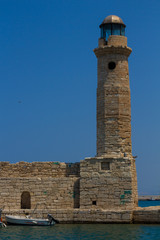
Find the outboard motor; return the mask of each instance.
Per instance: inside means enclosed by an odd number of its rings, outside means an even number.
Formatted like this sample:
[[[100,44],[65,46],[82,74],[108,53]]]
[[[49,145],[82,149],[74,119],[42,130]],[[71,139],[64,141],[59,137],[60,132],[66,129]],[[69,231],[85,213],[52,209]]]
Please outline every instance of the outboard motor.
[[[2,227],[3,223],[2,220],[1,214],[2,216],[2,209],[0,209],[0,222]]]
[[[1,215],[2,213],[2,209],[0,209],[0,220],[2,223]]]
[[[0,209],[0,221],[1,227],[6,227],[6,224],[2,222],[2,219],[1,215],[2,213],[2,209]]]
[[[48,219],[50,223],[51,226],[52,222],[59,223],[59,221],[53,218],[54,217],[50,214],[48,214]]]

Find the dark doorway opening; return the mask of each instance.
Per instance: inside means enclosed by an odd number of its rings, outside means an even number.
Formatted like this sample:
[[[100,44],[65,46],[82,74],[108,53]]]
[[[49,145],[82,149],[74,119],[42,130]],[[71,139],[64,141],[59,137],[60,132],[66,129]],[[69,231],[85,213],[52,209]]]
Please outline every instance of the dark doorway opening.
[[[21,209],[31,209],[31,197],[29,192],[28,191],[24,191],[21,195]]]

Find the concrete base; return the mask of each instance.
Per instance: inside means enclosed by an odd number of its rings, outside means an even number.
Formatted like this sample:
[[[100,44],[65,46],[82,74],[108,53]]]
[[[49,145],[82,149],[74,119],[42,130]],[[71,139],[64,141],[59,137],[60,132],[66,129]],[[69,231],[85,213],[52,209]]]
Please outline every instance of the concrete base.
[[[2,216],[3,221],[5,221],[5,215],[18,215],[22,216],[29,215],[36,218],[42,218],[40,217],[46,218],[48,213],[52,214],[55,219],[59,220],[60,223],[131,223],[132,221],[132,211],[125,211],[127,210],[119,211],[109,211],[97,209],[93,210],[79,209],[58,209],[56,210],[52,209],[48,210],[50,211],[44,210],[37,210],[33,214],[33,210],[19,210],[7,211],[3,211]]]
[[[51,209],[50,208],[49,213],[53,215],[54,218],[60,221],[60,223],[129,223],[152,223],[152,224],[156,223],[160,223],[160,206],[157,207],[137,208],[133,211],[129,210],[124,210],[118,211],[110,210],[110,211],[98,209],[89,210],[83,209]],[[33,210],[15,210],[11,211],[7,210],[5,211],[4,209],[2,216],[3,221],[5,221],[5,215],[9,214],[12,215],[17,215],[24,216],[29,214],[33,217],[37,217],[39,218],[43,217],[46,218],[48,211],[46,210],[36,210],[33,214]]]
[[[155,207],[151,207],[139,208],[141,207],[136,208],[133,212],[133,222],[136,223],[149,223],[151,224],[160,223],[160,206],[153,206]]]

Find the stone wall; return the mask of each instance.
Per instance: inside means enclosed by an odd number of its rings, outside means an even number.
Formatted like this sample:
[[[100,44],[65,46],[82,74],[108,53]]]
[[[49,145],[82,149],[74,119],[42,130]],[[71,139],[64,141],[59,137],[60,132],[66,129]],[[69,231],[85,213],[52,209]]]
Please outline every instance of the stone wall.
[[[109,210],[118,210],[123,209],[125,210],[134,209],[138,202],[137,195],[136,181],[135,180],[136,174],[135,163],[133,158],[112,158],[114,157],[106,158],[102,158],[92,158],[81,161],[80,174],[80,208],[87,209],[100,209],[98,208]],[[108,170],[103,170],[101,163],[109,163],[110,166]]]
[[[109,46],[127,46],[127,37],[123,36],[114,35],[110,35],[108,39],[107,44]]]
[[[72,164],[70,163],[68,164],[56,162],[33,162],[35,163],[20,162],[15,164],[11,164],[7,162],[0,162],[0,206],[5,206],[5,209],[11,209],[9,210],[17,209],[21,209],[21,199],[22,193],[27,192],[30,194],[31,207],[33,210],[38,202],[46,203],[47,207],[57,209],[66,208],[79,208],[79,163]]]
[[[103,38],[99,38],[98,42],[98,46],[101,48],[105,47],[106,45],[109,46],[115,46],[113,47],[117,46],[121,46],[123,47],[127,46],[127,37],[115,35],[110,35],[107,41]]]
[[[34,209],[37,203],[42,203],[42,207],[44,207],[43,203],[47,204],[46,205],[48,209],[74,208],[79,208],[79,178],[74,177],[48,178],[22,178],[16,177],[18,178],[0,178],[0,207],[4,206],[5,208],[10,210],[17,209],[21,209],[21,196],[24,191],[30,192],[31,202],[31,209]]]
[[[133,222],[136,223],[160,223],[160,206],[156,206],[154,207],[138,208],[133,211]]]
[[[80,168],[80,164],[78,163],[72,163],[54,162],[31,162],[33,163],[25,162],[20,162],[13,164],[8,163],[10,162],[0,162],[0,177],[60,177],[75,176],[79,177]]]
[[[137,191],[136,190],[136,183],[135,166],[134,162],[129,159],[97,158],[84,160],[80,163],[70,164],[55,162],[37,162],[31,163],[23,162],[12,164],[5,162],[0,162],[0,206],[5,206],[5,209],[13,210],[23,208],[21,205],[21,198],[23,193],[27,191],[30,195],[31,203],[31,209],[34,209],[37,203],[45,203],[48,209],[67,209],[71,208],[94,209],[122,209],[132,209],[135,201]],[[101,169],[101,162],[107,162],[110,162],[110,171],[105,171]],[[135,182],[133,184],[133,178]]]
[[[136,165],[135,160],[136,159],[132,158],[131,165],[132,180],[132,194],[133,192],[134,205],[133,205],[135,209],[138,205],[138,195],[137,180],[137,176]]]

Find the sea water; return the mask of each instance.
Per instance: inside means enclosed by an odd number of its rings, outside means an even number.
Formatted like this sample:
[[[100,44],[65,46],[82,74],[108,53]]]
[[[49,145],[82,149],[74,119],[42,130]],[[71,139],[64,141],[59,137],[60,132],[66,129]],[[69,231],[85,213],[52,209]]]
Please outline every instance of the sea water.
[[[57,224],[54,226],[41,227],[37,226],[7,226],[7,228],[0,228],[0,240],[41,240],[82,240],[106,240],[104,239],[111,240],[137,240],[141,239],[148,240],[160,240],[160,224]],[[139,201],[139,206],[145,205],[146,206],[160,205],[160,201]]]
[[[39,240],[37,239],[44,240],[99,240],[103,240],[107,239],[112,240],[137,240],[141,239],[148,240],[160,240],[160,225],[148,225],[140,224],[142,225],[134,224],[58,224],[54,226],[43,227],[33,226],[9,226],[0,230],[0,239],[3,240]]]
[[[139,201],[138,205],[141,207],[145,207],[154,206],[160,206],[160,201],[156,200],[152,201],[146,201],[140,200],[142,201]]]

